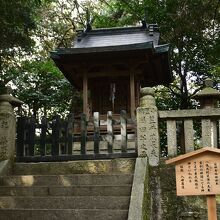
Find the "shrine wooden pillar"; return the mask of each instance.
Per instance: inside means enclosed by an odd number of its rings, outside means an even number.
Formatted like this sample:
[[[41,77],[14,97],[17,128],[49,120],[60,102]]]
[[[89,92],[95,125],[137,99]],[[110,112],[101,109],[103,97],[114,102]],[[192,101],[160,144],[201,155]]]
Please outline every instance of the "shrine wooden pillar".
[[[135,108],[136,110],[135,101],[135,81],[134,74],[132,71],[130,74],[130,104],[131,118],[134,119],[135,117]]]
[[[84,73],[83,76],[83,113],[87,115],[88,115],[88,77],[86,73]]]

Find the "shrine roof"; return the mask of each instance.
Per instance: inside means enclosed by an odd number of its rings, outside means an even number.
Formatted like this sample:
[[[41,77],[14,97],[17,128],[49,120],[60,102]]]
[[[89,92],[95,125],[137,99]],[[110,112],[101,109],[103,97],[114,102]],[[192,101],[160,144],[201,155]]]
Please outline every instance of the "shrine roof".
[[[194,157],[199,157],[199,155],[206,153],[212,153],[219,154],[220,157],[220,149],[209,147],[205,147],[203,148],[202,148],[198,150],[190,152],[186,154],[181,155],[177,157],[170,159],[166,161],[166,164],[178,163],[183,160]]]
[[[147,27],[130,27],[118,28],[96,29],[88,31],[78,30],[77,32],[77,36],[73,43],[71,47],[67,48],[59,48],[55,51],[51,52],[51,57],[56,59],[56,55],[73,54],[78,54],[100,52],[127,51],[126,50],[151,49],[157,52],[168,52],[169,48],[169,44],[163,45],[158,45],[160,35],[158,31],[158,25],[152,24]]]
[[[115,69],[118,75],[120,70],[122,75],[124,66],[132,64],[135,72],[141,76],[141,86],[168,85],[173,79],[170,67],[169,51],[170,47],[169,44],[164,44],[160,45],[159,42],[160,35],[158,31],[158,26],[155,24],[150,24],[137,27],[124,27],[116,28],[94,29],[81,30],[77,31],[77,35],[71,46],[64,48],[57,48],[55,51],[51,52],[51,57],[59,68],[70,82],[77,87],[81,87],[82,72],[90,74],[90,76],[100,75],[101,73],[106,74],[106,66],[113,68],[112,75]],[[129,71],[127,71],[126,75],[129,75]]]
[[[78,35],[75,41],[74,40],[74,44],[73,48],[90,48],[95,47],[116,46],[127,45],[138,44],[142,43],[151,42],[155,45],[158,45],[159,37],[159,32],[157,32],[157,28],[158,29],[156,25],[152,25],[151,28],[135,27],[116,28],[102,29],[97,29],[86,32],[80,31],[78,31]]]

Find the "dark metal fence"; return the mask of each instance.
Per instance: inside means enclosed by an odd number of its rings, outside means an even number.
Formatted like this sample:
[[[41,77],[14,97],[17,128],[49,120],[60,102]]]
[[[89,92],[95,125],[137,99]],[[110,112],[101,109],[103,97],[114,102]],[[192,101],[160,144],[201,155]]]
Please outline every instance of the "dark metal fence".
[[[88,120],[85,114],[81,114],[81,119],[76,119],[73,114],[69,115],[67,119],[61,119],[60,116],[56,116],[50,121],[44,117],[38,123],[34,118],[26,117],[19,117],[17,123],[17,143],[16,160],[22,162],[58,161],[76,160],[85,159],[101,159],[131,157],[137,157],[136,144],[136,127],[134,122],[130,119],[128,119],[125,111],[121,111],[121,115],[114,119],[112,114],[109,110],[105,119],[100,118],[99,112],[95,112],[92,119]]]

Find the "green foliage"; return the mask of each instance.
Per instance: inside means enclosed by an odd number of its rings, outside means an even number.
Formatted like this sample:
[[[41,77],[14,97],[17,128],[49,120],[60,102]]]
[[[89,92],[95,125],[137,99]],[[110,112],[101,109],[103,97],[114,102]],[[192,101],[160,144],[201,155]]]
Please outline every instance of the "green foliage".
[[[86,27],[87,16],[86,13],[87,8],[91,8],[92,11],[95,7],[90,1],[64,0],[66,1],[60,0],[54,0],[46,4],[41,9],[38,16],[37,23],[37,28],[34,34],[38,44],[37,43],[38,48],[37,53],[45,57],[51,51],[58,47],[67,47],[71,46],[74,38],[76,34],[76,29],[85,29]]]
[[[78,18],[76,12],[78,1],[43,0],[0,1],[0,22],[1,26],[0,35],[0,80],[4,85],[9,84],[16,88],[13,94],[26,103],[25,114],[33,114],[37,117],[43,114],[49,116],[54,113],[67,114],[76,104],[79,109],[81,105],[81,94],[73,89],[68,81],[64,77],[62,73],[56,68],[53,62],[48,60],[48,53],[58,46],[62,46],[70,44],[74,36],[75,25],[78,26]]]
[[[0,50],[12,49],[14,47],[22,47],[27,49],[32,43],[32,41],[29,34],[31,30],[35,29],[34,16],[34,11],[38,5],[40,1],[32,0],[9,0],[11,1],[0,0],[0,27],[1,25],[0,34]]]
[[[20,63],[26,55],[31,53],[35,43],[32,37],[33,30],[36,28],[36,17],[37,11],[47,0],[13,0],[8,1],[0,0],[0,27],[1,25],[0,34],[0,81],[5,85],[12,82],[12,80],[18,77],[18,71],[14,70],[16,68],[20,69]]]
[[[0,32],[0,74],[4,74],[5,70],[11,63],[15,56],[22,54],[25,52],[29,52],[34,45],[34,41],[31,37],[31,33],[36,27],[35,19],[37,10],[44,2],[39,0],[9,0],[11,1],[0,0],[0,27],[1,25]]]
[[[14,75],[17,75],[17,77],[13,79],[13,83],[18,86],[15,91],[15,95],[27,105],[26,114],[33,114],[37,117],[42,114],[48,116],[49,116],[55,112],[64,115],[70,113],[71,101],[74,96],[75,99],[79,98],[79,94],[74,92],[72,87],[69,82],[65,79],[60,71],[54,65],[52,61],[45,61],[25,61],[23,62],[20,70],[12,69]]]

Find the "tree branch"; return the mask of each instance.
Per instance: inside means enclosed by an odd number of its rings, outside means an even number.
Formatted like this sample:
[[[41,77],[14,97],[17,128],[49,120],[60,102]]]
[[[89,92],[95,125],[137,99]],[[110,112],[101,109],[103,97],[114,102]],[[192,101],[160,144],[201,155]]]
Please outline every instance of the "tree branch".
[[[60,40],[59,44],[58,45],[59,48],[62,44],[65,44],[63,43],[65,38],[68,33],[72,28],[68,28],[70,29],[67,29]]]
[[[215,10],[214,14],[213,23],[213,37],[214,39],[215,31],[214,32],[215,29],[215,21],[217,16],[217,12],[220,4],[220,0],[218,0]]]
[[[171,92],[172,93],[176,96],[179,97],[181,97],[181,94],[174,91],[171,87],[171,85],[167,87]],[[173,85],[172,84],[173,87],[178,88],[179,91],[180,89],[179,88]],[[180,91],[180,92],[181,92],[182,91]]]
[[[85,29],[86,26],[84,22],[82,17],[81,17],[79,9],[80,7],[80,5],[77,0],[74,0],[75,6],[76,4],[77,13],[81,22],[81,23],[84,27]]]

